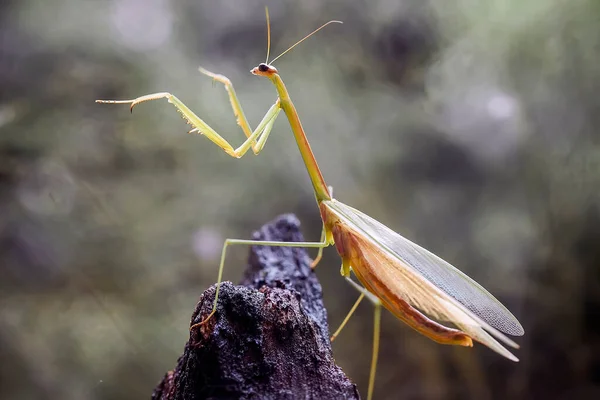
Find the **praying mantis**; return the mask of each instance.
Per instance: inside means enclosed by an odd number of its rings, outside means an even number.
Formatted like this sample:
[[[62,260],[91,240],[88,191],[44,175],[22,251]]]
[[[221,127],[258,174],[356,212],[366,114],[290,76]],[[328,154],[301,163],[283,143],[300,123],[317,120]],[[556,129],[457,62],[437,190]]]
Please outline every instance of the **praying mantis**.
[[[272,64],[293,48],[326,26],[341,21],[329,21],[293,45],[269,63],[271,37],[268,10],[267,11],[267,60],[249,71],[254,75],[266,78],[275,86],[278,97],[255,129],[251,129],[230,80],[225,76],[200,68],[200,72],[223,84],[228,94],[233,112],[247,139],[236,149],[175,96],[166,92],[150,94],[130,100],[95,100],[99,103],[129,104],[131,112],[136,105],[152,100],[167,99],[193,128],[189,131],[204,136],[234,158],[241,158],[251,149],[257,156],[263,149],[278,115],[282,110],[287,118],[309,176],[323,223],[321,238],[319,242],[284,242],[226,239],[222,249],[215,297],[212,312],[202,321],[192,325],[191,330],[205,323],[215,314],[227,249],[231,245],[259,245],[316,248],[318,252],[312,266],[316,268],[324,248],[334,244],[342,260],[341,275],[360,292],[360,296],[332,338],[336,337],[364,298],[369,298],[375,305],[373,346],[367,399],[372,399],[378,354],[381,311],[382,306],[419,333],[441,344],[472,347],[474,339],[512,361],[519,360],[500,343],[515,348],[520,347],[505,335],[520,336],[525,334],[521,324],[503,305],[481,286],[452,265],[365,214],[333,198],[331,189],[326,184],[313,153],[297,112],[279,72]],[[454,324],[457,328],[450,328],[436,321],[445,321]],[[350,278],[352,272],[363,286]]]

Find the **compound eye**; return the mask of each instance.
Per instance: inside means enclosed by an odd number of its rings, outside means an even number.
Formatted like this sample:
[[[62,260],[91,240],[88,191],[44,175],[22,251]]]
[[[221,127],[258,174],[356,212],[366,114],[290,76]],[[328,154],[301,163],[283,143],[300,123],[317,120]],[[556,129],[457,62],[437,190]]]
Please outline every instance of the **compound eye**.
[[[260,65],[259,63],[258,70],[261,72],[265,72],[269,71],[269,66],[267,64],[261,63]]]

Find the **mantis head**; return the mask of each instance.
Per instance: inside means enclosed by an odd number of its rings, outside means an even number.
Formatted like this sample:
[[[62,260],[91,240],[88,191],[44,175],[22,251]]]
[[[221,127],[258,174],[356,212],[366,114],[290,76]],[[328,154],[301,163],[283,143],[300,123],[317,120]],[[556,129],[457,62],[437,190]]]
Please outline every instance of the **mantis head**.
[[[274,67],[271,64],[298,45],[311,36],[326,26],[332,23],[341,23],[343,22],[334,20],[327,22],[297,42],[271,61],[269,65],[270,46],[271,42],[270,21],[268,9],[269,8],[265,7],[266,18],[267,24],[267,55],[265,63],[261,63],[250,71],[253,75],[257,75],[266,77],[270,78],[274,75],[278,74],[278,70]]]
[[[274,74],[278,74],[278,70],[274,67],[268,64],[264,63],[260,63],[258,66],[253,68],[250,72],[254,75],[262,76],[266,77],[270,77]]]

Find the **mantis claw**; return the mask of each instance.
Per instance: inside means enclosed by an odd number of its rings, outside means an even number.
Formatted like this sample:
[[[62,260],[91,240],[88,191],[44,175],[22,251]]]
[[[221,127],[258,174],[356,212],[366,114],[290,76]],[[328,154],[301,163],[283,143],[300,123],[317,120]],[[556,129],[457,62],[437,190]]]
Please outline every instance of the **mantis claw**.
[[[216,309],[213,309],[211,312],[205,319],[198,323],[194,324],[190,326],[190,331],[192,331],[197,327],[205,325],[212,317],[216,312]]]
[[[170,99],[174,96],[167,92],[160,92],[156,93],[147,95],[136,98],[132,100],[96,100],[95,103],[114,104],[130,104],[130,112],[132,113],[134,107],[139,104],[149,101],[163,98],[167,98],[171,103]]]

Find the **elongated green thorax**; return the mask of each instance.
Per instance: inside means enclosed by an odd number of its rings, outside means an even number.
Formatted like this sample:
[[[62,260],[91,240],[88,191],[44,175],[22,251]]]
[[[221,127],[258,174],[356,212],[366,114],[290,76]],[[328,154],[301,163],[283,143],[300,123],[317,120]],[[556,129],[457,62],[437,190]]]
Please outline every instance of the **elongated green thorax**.
[[[296,110],[289,96],[289,94],[281,78],[277,73],[273,73],[269,77],[275,86],[278,92],[281,106],[287,117],[308,173],[312,183],[316,198],[318,203],[331,199],[328,189],[306,136]]]

